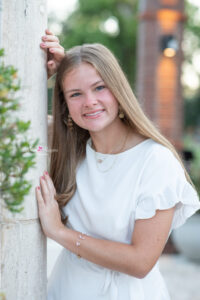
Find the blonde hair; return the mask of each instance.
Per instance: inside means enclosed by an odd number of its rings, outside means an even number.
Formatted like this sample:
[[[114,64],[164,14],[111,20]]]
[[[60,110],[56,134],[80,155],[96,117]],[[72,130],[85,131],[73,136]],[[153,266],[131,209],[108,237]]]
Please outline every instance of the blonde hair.
[[[66,54],[59,67],[57,73],[54,92],[53,115],[53,128],[52,149],[56,149],[59,151],[51,153],[50,168],[50,175],[54,183],[57,193],[56,197],[62,214],[62,207],[66,205],[75,193],[76,189],[76,171],[78,164],[85,158],[86,144],[90,135],[88,131],[73,123],[73,132],[66,125],[69,113],[66,102],[64,97],[62,84],[65,76],[73,69],[84,62],[92,65],[97,71],[109,89],[117,100],[125,115],[124,121],[127,125],[146,138],[150,138],[171,150],[184,169],[187,180],[194,186],[184,166],[182,161],[174,147],[159,131],[154,124],[150,121],[141,108],[125,76],[113,54],[104,46],[100,44],[86,44],[69,49]],[[62,218],[63,223],[66,223],[67,219]]]

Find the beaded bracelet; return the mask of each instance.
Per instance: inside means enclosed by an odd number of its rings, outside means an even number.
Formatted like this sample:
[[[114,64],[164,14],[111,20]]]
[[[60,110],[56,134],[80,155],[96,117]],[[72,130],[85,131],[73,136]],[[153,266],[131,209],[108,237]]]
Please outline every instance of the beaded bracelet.
[[[84,238],[83,233],[82,233],[78,235],[78,240],[76,242],[76,246],[79,247],[80,247],[81,243],[80,244],[80,240],[85,240],[85,236]],[[76,255],[80,258],[82,257],[78,254]],[[85,233],[85,235],[86,235],[86,234]]]

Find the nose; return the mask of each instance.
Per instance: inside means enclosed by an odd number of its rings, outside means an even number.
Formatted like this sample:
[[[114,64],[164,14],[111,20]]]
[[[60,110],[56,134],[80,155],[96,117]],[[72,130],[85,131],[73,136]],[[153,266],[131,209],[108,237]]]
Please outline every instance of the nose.
[[[97,100],[96,96],[93,94],[95,93],[89,92],[88,91],[85,95],[84,100],[84,106],[86,107],[90,107],[96,105],[98,101]]]

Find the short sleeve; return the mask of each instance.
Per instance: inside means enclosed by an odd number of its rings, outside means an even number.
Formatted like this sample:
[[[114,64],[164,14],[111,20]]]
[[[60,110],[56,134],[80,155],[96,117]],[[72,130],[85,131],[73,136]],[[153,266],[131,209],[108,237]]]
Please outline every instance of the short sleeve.
[[[180,226],[193,214],[200,208],[200,204],[198,195],[196,191],[186,179],[184,170],[178,160],[170,150],[162,145],[158,145],[150,155],[145,163],[142,173],[135,212],[135,220],[151,218],[156,214],[156,210],[163,210],[171,208],[175,206],[175,211],[172,223],[171,230]]]

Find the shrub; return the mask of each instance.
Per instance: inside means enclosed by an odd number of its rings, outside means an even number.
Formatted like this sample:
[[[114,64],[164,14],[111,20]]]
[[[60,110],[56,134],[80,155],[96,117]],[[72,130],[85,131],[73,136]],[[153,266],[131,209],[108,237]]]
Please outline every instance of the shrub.
[[[32,184],[25,179],[25,175],[31,167],[35,166],[35,152],[31,150],[35,148],[38,143],[38,139],[33,142],[30,141],[27,136],[27,132],[30,126],[30,121],[25,122],[16,116],[20,108],[19,100],[16,96],[16,92],[20,89],[20,83],[17,74],[17,70],[12,66],[5,66],[3,59],[4,51],[0,48],[0,55],[1,59],[0,68],[0,192],[1,201],[5,204],[6,208],[13,212],[19,212],[23,210],[22,204],[26,195],[28,194],[31,188]]]

